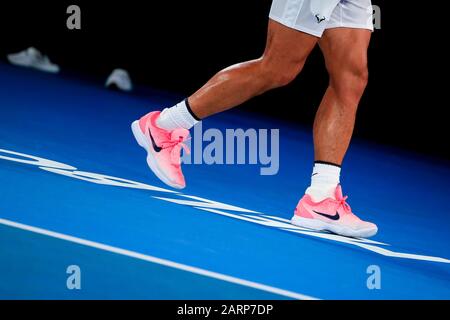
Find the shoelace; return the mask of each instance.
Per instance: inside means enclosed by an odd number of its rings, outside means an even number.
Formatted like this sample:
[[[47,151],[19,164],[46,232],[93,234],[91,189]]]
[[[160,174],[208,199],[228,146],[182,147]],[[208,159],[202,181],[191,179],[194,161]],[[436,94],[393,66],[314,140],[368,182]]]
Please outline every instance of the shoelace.
[[[180,155],[181,149],[184,149],[187,154],[190,154],[190,150],[184,142],[183,137],[179,137],[178,139],[174,139],[170,140],[162,141],[160,147],[163,149],[173,148],[170,156],[172,164],[179,165],[180,165]]]
[[[171,151],[170,158],[172,164],[178,166],[179,166],[181,161],[180,159],[180,155],[181,149],[184,149],[187,154],[190,154],[190,151],[186,144],[182,143],[184,142],[182,135],[177,139],[172,139],[166,140],[161,142],[160,148],[164,149],[173,148]],[[148,119],[145,128],[145,132],[148,133],[149,131],[149,127],[150,123]],[[186,140],[190,140],[190,137],[189,139]]]
[[[338,207],[341,206],[344,210],[344,212],[349,213],[351,213],[351,208],[349,204],[346,201],[348,197],[349,196],[345,196],[339,199],[336,199],[336,200],[338,203]]]

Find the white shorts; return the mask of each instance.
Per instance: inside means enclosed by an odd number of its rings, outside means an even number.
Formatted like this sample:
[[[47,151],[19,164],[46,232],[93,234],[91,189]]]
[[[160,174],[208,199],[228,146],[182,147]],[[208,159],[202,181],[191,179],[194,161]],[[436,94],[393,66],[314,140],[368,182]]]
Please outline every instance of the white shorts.
[[[373,10],[371,0],[273,0],[269,17],[274,20],[286,26],[312,35],[320,38],[326,29],[343,27],[373,30]]]

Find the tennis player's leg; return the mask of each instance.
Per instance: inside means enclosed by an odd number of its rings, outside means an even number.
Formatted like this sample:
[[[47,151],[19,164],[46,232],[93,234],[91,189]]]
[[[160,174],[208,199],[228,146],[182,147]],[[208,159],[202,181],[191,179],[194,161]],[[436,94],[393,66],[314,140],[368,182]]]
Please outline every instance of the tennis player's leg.
[[[367,84],[368,79],[367,52],[371,36],[372,25],[370,0],[349,0],[340,4],[334,12],[330,22],[319,43],[324,56],[326,65],[329,75],[329,85],[317,112],[314,124],[314,144],[315,162],[311,179],[311,186],[307,188],[305,196],[300,200],[295,211],[292,221],[296,225],[317,230],[326,230],[343,235],[358,237],[370,237],[377,233],[377,226],[372,223],[363,221],[354,214],[346,201],[347,197],[343,196],[340,181],[341,166],[352,136],[358,106]]]
[[[236,64],[219,72],[191,96],[172,107],[165,109],[161,112],[157,111],[151,112],[132,124],[132,129],[138,143],[147,150],[147,162],[152,171],[164,182],[170,186],[177,188],[185,188],[185,180],[181,170],[180,161],[180,154],[181,148],[187,149],[183,143],[189,135],[188,130],[201,119],[236,106],[248,100],[269,90],[283,86],[292,81],[301,71],[309,54],[318,41],[317,37],[286,26],[272,19],[269,19],[266,48],[260,58]]]
[[[355,121],[357,108],[366,86],[368,78],[367,63],[367,50],[371,34],[370,30],[343,28],[326,30],[319,44],[324,55],[326,64],[330,79],[328,88],[318,109],[314,123],[314,140],[315,162],[311,184],[297,206],[296,211],[292,220],[295,225],[320,230],[327,230],[341,235],[359,237],[368,237],[374,235],[377,231],[377,227],[372,223],[363,221],[354,214],[343,195],[339,180],[342,161],[350,143]]]

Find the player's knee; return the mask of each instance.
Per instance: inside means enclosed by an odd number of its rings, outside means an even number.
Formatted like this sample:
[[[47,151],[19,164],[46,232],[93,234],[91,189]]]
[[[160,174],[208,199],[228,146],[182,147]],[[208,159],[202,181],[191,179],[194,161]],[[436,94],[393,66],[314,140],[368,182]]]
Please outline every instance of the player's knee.
[[[333,88],[342,101],[349,102],[344,105],[356,105],[362,96],[367,86],[368,82],[369,75],[368,70],[366,64],[361,66],[354,66],[353,68],[333,73],[330,74],[330,84]]]
[[[283,71],[278,71],[274,73],[273,73],[272,77],[271,86],[274,88],[282,87],[287,85],[293,81],[296,77],[298,75],[298,71],[292,70],[281,70]]]
[[[261,67],[261,75],[265,80],[266,85],[267,89],[271,89],[280,87],[285,86],[292,82],[302,70],[304,63],[303,61],[298,61],[286,62],[281,65],[279,64],[263,61],[262,60]]]
[[[355,91],[357,91],[357,94],[362,95],[364,92],[366,88],[368,83],[369,75],[368,69],[366,65],[359,67],[354,73],[355,81]]]

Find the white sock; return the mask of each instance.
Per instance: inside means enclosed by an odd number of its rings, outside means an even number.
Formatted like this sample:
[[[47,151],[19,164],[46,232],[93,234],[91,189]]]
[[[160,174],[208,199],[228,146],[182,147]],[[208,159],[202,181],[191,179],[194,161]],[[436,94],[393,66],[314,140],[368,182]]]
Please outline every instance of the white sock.
[[[337,165],[322,163],[316,163],[315,162],[311,179],[311,186],[307,188],[305,193],[311,196],[314,202],[319,202],[327,198],[335,198],[335,190],[337,186],[340,182],[340,174],[341,168]]]
[[[195,125],[196,123],[200,121],[191,110],[187,98],[171,108],[166,108],[162,111],[160,115],[156,121],[157,126],[163,129],[170,131],[179,128],[189,129]]]

